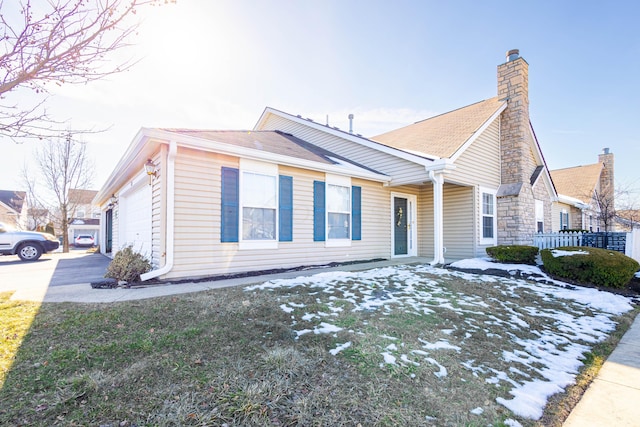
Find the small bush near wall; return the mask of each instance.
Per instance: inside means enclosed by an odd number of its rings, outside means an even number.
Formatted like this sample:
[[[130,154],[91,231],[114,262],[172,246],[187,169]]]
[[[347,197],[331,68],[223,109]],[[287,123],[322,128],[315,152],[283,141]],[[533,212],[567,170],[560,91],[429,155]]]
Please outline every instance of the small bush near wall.
[[[139,282],[140,280],[140,275],[150,271],[152,267],[149,261],[141,254],[133,250],[131,246],[128,246],[117,252],[107,268],[105,275],[106,278],[113,278],[119,281],[124,281],[128,283]]]
[[[537,247],[522,245],[516,245],[506,246],[503,245],[499,246],[495,246],[486,248],[487,254],[493,259],[499,262],[506,263],[528,264],[532,265],[536,265],[536,257],[539,251]]]
[[[631,280],[640,267],[637,261],[616,251],[587,247],[565,247],[554,249],[545,249],[541,251],[541,257],[546,271],[553,275],[579,283],[614,288],[624,288]]]

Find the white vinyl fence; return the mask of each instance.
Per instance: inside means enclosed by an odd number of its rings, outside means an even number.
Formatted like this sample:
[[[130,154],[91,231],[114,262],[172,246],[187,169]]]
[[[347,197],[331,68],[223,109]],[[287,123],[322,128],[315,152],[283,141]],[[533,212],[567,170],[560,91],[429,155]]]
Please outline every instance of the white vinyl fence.
[[[544,249],[561,247],[572,246],[582,246],[582,232],[567,232],[565,233],[539,233],[534,235],[534,246],[536,246],[540,249]]]
[[[633,229],[632,231],[627,233],[627,237],[625,250],[625,254],[639,262],[640,262],[640,229]]]

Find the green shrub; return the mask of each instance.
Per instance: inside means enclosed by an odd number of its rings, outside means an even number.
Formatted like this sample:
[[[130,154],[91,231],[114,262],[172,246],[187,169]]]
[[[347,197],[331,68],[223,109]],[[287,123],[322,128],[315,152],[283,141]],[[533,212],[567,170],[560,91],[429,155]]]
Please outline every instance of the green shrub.
[[[631,280],[640,267],[637,261],[616,251],[587,247],[565,247],[556,249],[545,249],[541,251],[541,257],[546,271],[552,275],[579,283],[614,288],[624,288]],[[562,251],[575,253],[571,255],[562,255]]]
[[[513,245],[509,246],[501,245],[486,248],[486,253],[493,259],[499,262],[506,263],[514,263],[535,265],[538,252],[538,248],[533,246],[519,245]]]
[[[113,259],[108,266],[104,278],[113,278],[119,281],[124,281],[128,283],[136,282],[140,282],[140,275],[150,271],[152,267],[149,261],[141,254],[133,250],[131,246],[127,246],[116,253]]]

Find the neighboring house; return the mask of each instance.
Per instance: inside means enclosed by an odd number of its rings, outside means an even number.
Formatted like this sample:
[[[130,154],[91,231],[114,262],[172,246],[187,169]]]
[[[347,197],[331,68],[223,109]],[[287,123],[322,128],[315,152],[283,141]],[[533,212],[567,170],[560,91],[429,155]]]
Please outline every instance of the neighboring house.
[[[617,231],[631,231],[634,229],[640,229],[640,210],[634,209],[617,210],[615,219]]]
[[[128,245],[149,257],[155,269],[142,278],[182,278],[380,258],[416,256],[429,257],[434,264],[483,255],[488,245],[531,243],[534,232],[551,229],[552,203],[558,199],[529,119],[528,92],[528,63],[514,51],[509,51],[506,63],[498,66],[498,96],[370,139],[267,107],[252,131],[207,131],[172,129],[141,129],[94,200],[103,212],[104,253],[111,254]]]
[[[93,236],[95,241],[96,245],[100,244],[100,222],[101,212],[100,207],[92,203],[94,198],[98,192],[94,190],[76,189],[70,189],[68,193],[68,198],[70,210],[69,213],[68,239],[72,245],[78,235],[84,235],[88,234]]]
[[[28,230],[28,210],[26,198],[26,192],[22,191],[0,190],[0,222],[7,224],[22,230]]]
[[[613,223],[615,197],[614,188],[614,155],[606,147],[598,157],[598,163],[550,171],[558,194],[558,202],[553,205],[553,231],[571,229],[575,230],[604,231],[603,216],[610,216]]]

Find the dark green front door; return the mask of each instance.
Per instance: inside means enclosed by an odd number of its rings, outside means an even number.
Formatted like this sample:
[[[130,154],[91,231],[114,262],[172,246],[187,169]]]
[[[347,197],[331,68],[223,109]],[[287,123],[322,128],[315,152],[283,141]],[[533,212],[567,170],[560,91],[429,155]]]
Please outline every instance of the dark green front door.
[[[407,212],[408,203],[406,198],[394,197],[394,255],[408,255],[408,237],[407,228],[408,210]]]
[[[105,241],[106,239],[105,246],[105,253],[112,253],[113,227],[113,211],[110,209],[106,211],[105,220],[105,232],[106,236]]]

